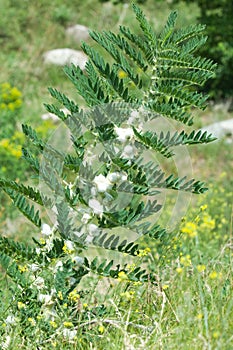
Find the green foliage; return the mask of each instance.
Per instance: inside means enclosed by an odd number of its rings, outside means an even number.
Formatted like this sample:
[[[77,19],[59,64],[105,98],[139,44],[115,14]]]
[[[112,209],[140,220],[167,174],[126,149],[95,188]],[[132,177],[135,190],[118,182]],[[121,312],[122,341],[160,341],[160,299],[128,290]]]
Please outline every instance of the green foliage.
[[[232,85],[233,77],[232,73],[233,59],[233,25],[232,21],[233,7],[232,1],[224,0],[215,0],[211,1],[205,0],[185,0],[185,2],[190,3],[194,2],[198,4],[200,11],[199,22],[206,25],[206,32],[208,36],[208,41],[201,49],[201,53],[203,57],[209,57],[218,63],[218,68],[216,71],[216,77],[208,81],[205,85],[205,90],[211,93],[214,98],[231,97],[233,92],[233,83]]]
[[[12,181],[0,180],[0,186],[9,196],[17,208],[36,226],[40,229],[43,236],[39,241],[34,237],[35,255],[30,253],[34,248],[29,248],[25,245],[7,244],[8,240],[2,240],[2,264],[5,271],[13,281],[23,286],[23,303],[30,299],[30,308],[35,308],[38,316],[43,315],[48,305],[53,305],[53,311],[58,318],[68,304],[67,318],[77,324],[77,308],[74,303],[85,294],[81,286],[88,274],[112,278],[119,281],[126,280],[129,286],[135,283],[141,284],[148,281],[152,284],[157,284],[154,274],[139,266],[133,266],[121,261],[121,256],[132,256],[136,261],[150,252],[148,246],[144,251],[128,234],[132,233],[138,238],[144,235],[151,241],[161,239],[167,235],[167,230],[154,223],[153,215],[160,211],[162,206],[154,197],[162,190],[170,189],[199,194],[208,190],[202,181],[165,173],[154,160],[147,160],[145,155],[148,150],[154,155],[158,154],[165,158],[172,158],[175,146],[208,143],[215,138],[200,131],[166,133],[158,130],[151,132],[146,127],[161,117],[178,123],[182,127],[193,125],[193,117],[190,111],[194,105],[204,110],[206,98],[199,92],[193,92],[197,86],[202,86],[213,74],[214,64],[210,60],[193,55],[199,46],[198,41],[205,42],[200,26],[175,30],[176,12],[171,13],[162,32],[158,36],[139,7],[133,4],[133,9],[141,29],[141,35],[132,34],[131,29],[121,26],[119,34],[91,31],[90,36],[97,42],[99,47],[106,50],[112,58],[106,59],[93,47],[84,42],[83,49],[89,57],[85,72],[75,65],[65,67],[65,72],[87,104],[83,110],[78,104],[56,89],[49,88],[50,94],[70,112],[66,115],[54,105],[46,105],[47,110],[56,114],[69,130],[72,150],[68,152],[61,151],[50,142],[45,142],[32,127],[23,124],[23,131],[31,147],[23,148],[23,157],[36,172],[41,184],[46,185],[47,191],[25,186]],[[52,228],[46,224],[41,211],[32,205],[32,201],[44,208],[52,211],[55,218]],[[114,253],[114,259],[106,259],[102,257],[88,258],[89,248],[101,249]],[[56,322],[48,315],[44,332],[45,338],[49,339],[52,332],[48,327],[49,322]],[[26,285],[19,281],[20,273],[25,274],[30,284]],[[94,317],[85,311],[83,316]],[[39,286],[38,279],[43,280],[42,287]],[[21,248],[23,253],[16,254]],[[28,321],[32,317],[28,314]]]

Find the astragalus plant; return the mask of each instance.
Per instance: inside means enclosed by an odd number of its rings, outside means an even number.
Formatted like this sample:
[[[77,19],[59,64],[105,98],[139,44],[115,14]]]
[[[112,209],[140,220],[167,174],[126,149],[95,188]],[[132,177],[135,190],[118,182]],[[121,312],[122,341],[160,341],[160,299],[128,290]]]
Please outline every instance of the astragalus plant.
[[[141,34],[134,34],[130,28],[121,26],[118,35],[110,31],[99,32],[93,31],[89,35],[98,45],[90,45],[83,43],[82,47],[89,59],[84,71],[74,65],[65,67],[64,71],[86,104],[83,109],[64,94],[53,88],[49,88],[50,93],[61,105],[65,112],[56,105],[46,105],[47,110],[60,118],[69,134],[69,146],[59,132],[54,134],[52,143],[43,141],[30,126],[23,125],[23,131],[32,147],[23,150],[23,158],[31,165],[38,177],[38,189],[5,179],[0,179],[0,185],[18,208],[41,232],[41,238],[35,236],[33,244],[20,243],[6,237],[0,239],[1,252],[0,259],[3,270],[11,280],[12,303],[6,310],[6,330],[21,326],[21,336],[25,337],[27,327],[37,329],[27,334],[27,342],[34,338],[39,343],[53,335],[74,339],[76,334],[81,302],[88,291],[83,291],[79,282],[89,273],[134,283],[154,282],[154,276],[138,265],[128,265],[125,256],[136,258],[148,254],[150,247],[143,251],[137,243],[136,237],[148,236],[152,242],[169,233],[154,220],[154,215],[163,207],[155,197],[161,190],[168,189],[199,194],[207,191],[202,181],[165,173],[152,156],[158,154],[165,158],[172,158],[178,146],[212,142],[213,137],[202,131],[185,131],[185,127],[193,124],[192,107],[205,109],[207,97],[196,91],[196,87],[205,83],[213,74],[214,64],[209,60],[194,54],[206,41],[201,24],[175,30],[177,12],[171,13],[161,33],[157,35],[139,7],[133,4],[133,9],[141,29]],[[175,132],[153,129],[158,119],[175,121],[179,126]],[[115,252],[113,260],[101,258],[100,248]],[[49,214],[48,220],[35,208],[31,202],[45,208]],[[90,258],[87,253],[90,247],[95,247],[96,257]],[[98,51],[97,46],[108,52],[104,56]],[[122,254],[126,262],[120,263]]]

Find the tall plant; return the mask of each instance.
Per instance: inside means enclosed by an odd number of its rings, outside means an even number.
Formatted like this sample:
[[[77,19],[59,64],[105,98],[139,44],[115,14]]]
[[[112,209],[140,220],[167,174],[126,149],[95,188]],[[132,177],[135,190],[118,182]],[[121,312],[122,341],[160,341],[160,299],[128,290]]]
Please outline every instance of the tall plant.
[[[57,115],[65,125],[70,135],[72,151],[59,150],[59,146],[64,144],[64,140],[55,138],[56,144],[43,141],[29,125],[23,125],[23,132],[33,145],[32,149],[23,148],[23,158],[31,165],[44,187],[37,189],[5,179],[0,179],[0,185],[17,207],[41,232],[43,237],[39,239],[34,238],[35,245],[25,245],[4,237],[0,238],[0,262],[6,273],[20,288],[21,303],[26,304],[31,303],[38,313],[44,312],[45,305],[53,305],[53,312],[59,313],[60,306],[78,299],[77,292],[81,279],[91,272],[98,275],[135,282],[154,281],[154,277],[139,266],[131,268],[115,259],[109,261],[100,257],[88,258],[85,252],[91,246],[134,257],[144,255],[135,239],[126,238],[132,232],[138,237],[147,235],[151,240],[155,240],[167,234],[166,230],[153,221],[153,215],[161,210],[162,205],[155,199],[161,189],[170,189],[198,194],[206,191],[205,184],[197,180],[178,177],[174,174],[167,174],[152,160],[148,160],[148,154],[159,154],[166,158],[173,158],[176,146],[207,143],[212,141],[213,137],[205,132],[197,131],[186,132],[180,127],[193,125],[193,118],[190,111],[192,107],[205,108],[207,96],[195,91],[195,87],[202,85],[213,75],[214,64],[209,60],[195,55],[196,50],[205,43],[206,39],[202,34],[203,26],[199,25],[175,30],[177,12],[171,13],[161,33],[157,36],[139,6],[133,5],[133,9],[141,29],[141,34],[137,35],[129,28],[121,26],[118,35],[110,31],[100,33],[95,31],[90,33],[93,40],[110,55],[106,58],[90,45],[83,43],[82,48],[89,58],[84,72],[76,65],[64,67],[64,71],[86,103],[86,107],[82,109],[64,94],[53,88],[49,88],[51,95],[69,111],[66,113],[53,104],[45,105],[48,111]],[[179,130],[173,133],[147,129],[160,118],[173,120],[180,125]],[[30,201],[51,211],[54,222],[50,226],[43,221],[39,212]],[[26,313],[31,319],[30,308],[20,308]]]

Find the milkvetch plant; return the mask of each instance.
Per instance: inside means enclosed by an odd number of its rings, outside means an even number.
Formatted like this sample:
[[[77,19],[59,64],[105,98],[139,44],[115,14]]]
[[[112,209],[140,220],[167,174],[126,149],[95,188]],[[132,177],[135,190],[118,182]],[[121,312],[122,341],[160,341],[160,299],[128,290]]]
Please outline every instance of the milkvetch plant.
[[[65,113],[53,104],[45,105],[48,111],[57,115],[69,131],[70,146],[64,152],[64,138],[55,133],[56,144],[43,141],[29,125],[23,125],[23,132],[34,147],[22,149],[24,159],[31,165],[38,177],[40,185],[37,189],[5,179],[0,179],[0,185],[17,207],[41,232],[41,239],[33,238],[35,245],[26,245],[2,236],[0,240],[0,261],[3,268],[15,284],[15,295],[11,313],[7,310],[6,317],[17,315],[13,323],[9,322],[7,327],[20,323],[28,327],[39,326],[46,340],[54,333],[71,341],[77,335],[78,311],[85,300],[85,293],[80,286],[83,277],[90,273],[115,279],[125,283],[135,283],[154,282],[154,276],[136,264],[119,263],[118,257],[109,261],[98,256],[98,249],[95,258],[88,258],[86,253],[90,247],[112,251],[121,255],[130,256],[137,260],[150,253],[150,248],[142,249],[133,237],[148,236],[152,242],[167,234],[166,229],[154,222],[153,215],[160,211],[162,206],[155,197],[162,189],[170,189],[198,194],[207,191],[204,183],[200,181],[165,173],[154,160],[149,159],[151,154],[161,154],[165,159],[172,158],[177,146],[211,142],[214,138],[206,132],[196,131],[187,132],[180,127],[191,126],[193,122],[191,107],[205,108],[207,96],[195,91],[195,86],[201,85],[213,75],[214,64],[210,60],[195,56],[195,51],[207,41],[202,34],[204,27],[199,25],[175,30],[177,12],[171,13],[161,33],[157,35],[138,6],[132,6],[141,29],[141,35],[134,34],[129,27],[120,26],[120,33],[90,31],[91,38],[109,54],[106,59],[90,45],[83,43],[82,48],[89,58],[84,73],[78,66],[72,65],[63,69],[87,105],[83,109],[57,89],[49,88],[51,95],[69,112]],[[159,117],[180,123],[179,131],[173,133],[149,129]],[[32,200],[51,214],[52,225],[42,220],[40,210],[35,209]],[[32,333],[31,337],[40,343],[40,336]],[[104,308],[97,311],[104,314]],[[87,312],[84,306],[83,315]]]

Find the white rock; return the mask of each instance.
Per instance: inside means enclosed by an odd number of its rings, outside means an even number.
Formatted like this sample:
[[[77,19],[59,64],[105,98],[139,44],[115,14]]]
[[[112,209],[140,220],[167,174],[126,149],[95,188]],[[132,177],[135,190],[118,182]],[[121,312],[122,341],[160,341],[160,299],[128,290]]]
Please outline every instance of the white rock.
[[[71,37],[72,38],[79,43],[81,43],[81,41],[85,41],[85,40],[89,39],[89,28],[83,25],[78,24],[67,28],[66,31],[67,36]]]
[[[44,61],[47,64],[51,64],[63,66],[65,65],[69,65],[72,63],[78,66],[84,71],[85,67],[87,60],[88,60],[86,55],[81,51],[75,50],[68,48],[63,48],[61,49],[56,49],[48,51],[43,55]]]
[[[233,140],[233,119],[229,119],[224,121],[218,122],[202,128],[202,131],[206,131],[219,139],[221,139],[225,137],[227,138],[227,141],[232,142]]]

